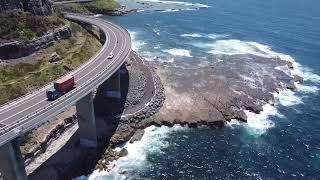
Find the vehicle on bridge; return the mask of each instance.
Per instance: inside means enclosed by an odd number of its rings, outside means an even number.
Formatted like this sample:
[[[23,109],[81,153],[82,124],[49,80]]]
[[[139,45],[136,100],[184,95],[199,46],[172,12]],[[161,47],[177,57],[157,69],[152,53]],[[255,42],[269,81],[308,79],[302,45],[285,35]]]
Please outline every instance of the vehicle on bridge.
[[[46,92],[48,100],[52,101],[60,97],[74,88],[75,86],[74,76],[68,75],[54,82],[54,86]]]

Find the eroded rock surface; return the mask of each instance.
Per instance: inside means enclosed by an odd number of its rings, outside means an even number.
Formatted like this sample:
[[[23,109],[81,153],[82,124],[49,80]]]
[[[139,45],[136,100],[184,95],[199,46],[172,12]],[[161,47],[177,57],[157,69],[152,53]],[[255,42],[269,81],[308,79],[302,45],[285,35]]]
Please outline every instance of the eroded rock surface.
[[[0,3],[0,13],[6,11],[17,10],[21,10],[30,12],[35,15],[51,15],[52,13],[52,1],[50,0],[1,0]]]
[[[252,55],[231,55],[233,56],[212,57],[213,64],[204,67],[192,68],[185,66],[177,66],[173,67],[169,66],[159,68],[158,72],[165,84],[166,99],[164,106],[156,116],[154,121],[164,122],[165,124],[172,123],[187,124],[192,127],[196,126],[205,125],[221,124],[220,122],[230,121],[232,119],[236,119],[246,121],[247,117],[243,110],[248,110],[255,113],[260,113],[266,103],[273,104],[274,100],[273,94],[282,89],[296,89],[295,83],[303,83],[302,77],[292,75],[291,70],[293,67],[291,63],[284,60],[277,60],[270,58],[264,58]]]

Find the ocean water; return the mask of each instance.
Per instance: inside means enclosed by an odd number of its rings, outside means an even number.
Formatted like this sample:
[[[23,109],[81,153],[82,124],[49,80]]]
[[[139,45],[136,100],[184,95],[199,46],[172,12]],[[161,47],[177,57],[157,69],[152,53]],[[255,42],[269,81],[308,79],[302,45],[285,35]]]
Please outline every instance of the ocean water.
[[[211,64],[207,57],[219,54],[254,54],[260,56],[277,56],[295,62],[296,72],[306,79],[304,85],[298,85],[298,92],[284,91],[276,96],[276,106],[265,105],[263,113],[257,115],[247,111],[248,123],[246,124],[233,120],[223,129],[193,129],[177,126],[173,128],[163,127],[148,127],[142,141],[126,145],[130,154],[115,163],[115,168],[110,172],[94,172],[87,179],[259,179],[320,179],[320,75],[320,0],[270,0],[266,1],[256,0],[185,0],[185,2],[162,1],[168,4],[181,5],[193,7],[202,6],[209,6],[205,9],[186,9],[182,11],[172,8],[161,11],[143,11],[128,16],[118,17],[102,17],[113,21],[125,27],[130,31],[133,42],[133,49],[150,61],[166,62],[172,65],[177,64],[182,61],[189,62],[195,59],[201,59],[198,64]],[[148,0],[154,1],[160,4],[161,0]]]

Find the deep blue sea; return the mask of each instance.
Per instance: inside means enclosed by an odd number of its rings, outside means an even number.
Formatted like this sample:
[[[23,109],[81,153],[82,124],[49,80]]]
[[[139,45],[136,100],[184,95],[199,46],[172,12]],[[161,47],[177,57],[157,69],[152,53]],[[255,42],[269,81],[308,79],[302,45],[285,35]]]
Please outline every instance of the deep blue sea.
[[[275,108],[268,109],[260,115],[250,115],[251,121],[247,124],[233,122],[221,129],[190,129],[177,126],[173,128],[163,127],[159,128],[153,127],[148,127],[142,141],[128,145],[129,155],[118,162],[115,169],[111,172],[98,173],[91,175],[90,179],[120,179],[124,178],[135,179],[320,179],[320,75],[320,0],[182,0],[196,5],[200,4],[210,6],[206,9],[178,11],[173,10],[157,11],[145,11],[121,17],[102,17],[113,21],[125,27],[130,31],[133,41],[133,49],[149,60],[164,61],[173,64],[190,57],[205,57],[215,54],[258,54],[262,52],[269,54],[277,54],[291,59],[298,63],[300,75],[304,77],[306,83],[299,88],[298,92],[283,92],[277,99]],[[158,2],[162,0],[151,0]]]

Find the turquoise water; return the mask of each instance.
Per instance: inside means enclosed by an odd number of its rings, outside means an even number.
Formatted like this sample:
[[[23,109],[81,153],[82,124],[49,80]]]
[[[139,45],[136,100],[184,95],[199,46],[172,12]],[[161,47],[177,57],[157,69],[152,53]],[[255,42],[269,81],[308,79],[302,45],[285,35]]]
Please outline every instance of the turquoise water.
[[[131,33],[133,40],[133,48],[149,60],[165,62],[172,64],[201,57],[205,61],[213,54],[238,54],[249,53],[256,54],[257,49],[262,49],[269,54],[278,53],[299,63],[300,74],[305,78],[305,85],[299,88],[298,93],[285,92],[277,98],[276,107],[270,109],[260,116],[251,116],[253,120],[247,124],[231,123],[222,129],[191,129],[178,127],[172,128],[148,128],[145,136],[142,141],[129,146],[129,156],[119,161],[116,169],[108,175],[97,175],[102,179],[114,178],[145,179],[320,179],[320,97],[319,93],[320,83],[320,50],[320,1],[314,0],[270,0],[266,1],[248,0],[237,1],[231,0],[191,0],[187,2],[206,4],[210,8],[190,11],[173,11],[157,12],[147,11],[123,17],[112,17],[111,20],[127,28]]]

